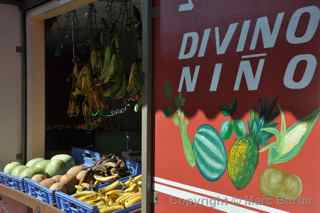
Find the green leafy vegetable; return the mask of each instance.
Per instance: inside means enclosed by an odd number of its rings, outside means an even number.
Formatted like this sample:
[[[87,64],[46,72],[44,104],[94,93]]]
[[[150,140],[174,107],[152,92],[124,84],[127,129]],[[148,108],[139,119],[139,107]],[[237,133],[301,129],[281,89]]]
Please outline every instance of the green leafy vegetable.
[[[298,155],[309,136],[312,130],[319,118],[320,114],[320,109],[317,109],[305,118],[297,122],[287,129],[287,126],[284,112],[281,111],[281,127],[280,131],[274,128],[263,128],[262,130],[276,136],[276,141],[268,145],[260,151],[269,150],[268,159],[268,165],[283,163],[287,162],[292,159]]]
[[[188,121],[185,117],[183,112],[179,110],[174,114],[173,119],[174,123],[178,126],[180,131],[180,135],[182,140],[185,157],[188,163],[191,167],[194,167],[196,162],[195,161],[194,153],[193,152],[192,147],[187,129],[188,127]]]

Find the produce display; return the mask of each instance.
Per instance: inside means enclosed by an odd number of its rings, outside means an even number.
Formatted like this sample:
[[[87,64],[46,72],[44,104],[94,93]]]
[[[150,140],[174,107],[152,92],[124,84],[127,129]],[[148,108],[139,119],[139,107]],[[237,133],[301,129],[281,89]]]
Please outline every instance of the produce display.
[[[130,207],[137,203],[141,202],[141,190],[142,176],[140,175],[132,177],[128,169],[124,160],[117,156],[112,154],[107,155],[103,155],[101,159],[95,162],[93,166],[87,167],[84,165],[76,165],[73,159],[70,155],[62,154],[54,155],[49,161],[43,158],[36,158],[29,161],[24,165],[22,165],[18,162],[12,162],[6,165],[3,172],[10,175],[29,179],[37,183],[41,186],[54,191],[60,191],[88,204],[96,207],[102,212],[111,212]],[[126,181],[120,181],[120,178],[126,178]]]
[[[81,176],[80,182],[80,186],[83,182],[85,184],[81,186],[88,186],[84,189],[92,189],[96,187],[100,183],[113,181],[122,177],[126,177],[130,175],[126,167],[125,161],[121,159],[118,156],[111,154],[107,156],[103,156],[101,160],[98,161],[84,173],[78,176]]]
[[[40,176],[43,177],[54,177],[54,176],[63,174],[74,165],[74,161],[72,157],[68,155],[57,155],[53,157],[52,156],[51,160],[47,160],[42,158],[36,158],[31,160],[26,163],[26,165],[22,165],[18,162],[12,162],[8,164],[4,167],[4,173],[14,176],[24,178],[32,178],[36,175],[36,181]]]
[[[118,180],[107,186],[103,188],[99,189],[95,191],[86,189],[87,185],[83,183],[77,186],[78,189],[76,193],[71,196],[78,199],[90,205],[97,206],[100,212],[101,213],[105,213],[123,209],[128,208],[140,202],[142,198],[141,195],[141,190],[142,176],[140,175],[125,181],[127,182],[122,182]]]

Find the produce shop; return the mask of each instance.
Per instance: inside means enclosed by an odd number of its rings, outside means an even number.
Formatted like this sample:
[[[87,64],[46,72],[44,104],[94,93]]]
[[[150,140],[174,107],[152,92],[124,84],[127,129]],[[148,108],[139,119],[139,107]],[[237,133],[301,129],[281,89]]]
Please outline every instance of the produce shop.
[[[119,212],[123,213],[139,212],[148,207],[143,207],[143,197],[152,192],[146,190],[142,164],[143,142],[145,145],[149,134],[147,116],[148,111],[145,91],[148,85],[145,81],[148,77],[145,71],[149,64],[144,61],[150,58],[143,55],[148,53],[148,33],[143,33],[143,25],[148,26],[148,3],[138,0],[115,1],[111,0],[93,1],[83,0],[73,1],[26,1],[22,3],[16,2],[0,2],[1,10],[11,14],[18,11],[18,17],[13,17],[17,26],[14,33],[20,33],[20,46],[16,50],[21,56],[20,67],[24,73],[20,81],[21,112],[21,146],[17,147],[18,153],[11,153],[11,159],[1,159],[0,192],[5,199],[0,205],[4,212],[58,212],[77,213]]]
[[[3,70],[0,74],[0,83],[6,87],[2,94],[4,103],[0,110],[4,121],[0,122],[0,144],[7,149],[0,149],[0,209],[6,212],[23,213],[27,212],[48,213],[54,212],[81,213],[117,212],[196,213],[224,212],[231,213],[283,213],[320,212],[319,178],[320,174],[317,165],[319,161],[320,96],[318,95],[320,78],[320,0],[293,0],[286,2],[263,0],[222,1],[198,0],[32,0],[7,2],[0,0],[0,60]]]

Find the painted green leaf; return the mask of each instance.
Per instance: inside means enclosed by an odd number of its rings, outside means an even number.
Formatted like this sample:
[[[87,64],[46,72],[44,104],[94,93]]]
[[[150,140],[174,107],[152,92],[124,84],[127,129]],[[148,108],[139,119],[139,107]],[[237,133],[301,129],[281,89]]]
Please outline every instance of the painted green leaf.
[[[183,147],[185,158],[188,164],[192,167],[196,166],[195,165],[195,159],[191,143],[188,132],[188,121],[185,117],[183,112],[179,110],[178,111],[174,113],[173,118],[172,116],[174,124],[178,126]]]
[[[246,127],[244,122],[242,120],[238,119],[239,120],[234,120],[233,125],[233,129],[235,133],[236,133],[238,138],[244,137],[247,133]]]
[[[302,120],[298,121],[288,129],[286,129],[286,124],[285,117],[283,112],[281,112],[281,118],[282,122],[281,127],[281,131],[276,136],[278,137],[276,142],[274,142],[274,145],[270,147],[269,151],[269,155],[268,159],[270,164],[276,164],[283,163],[287,162],[297,156],[300,152],[303,146],[309,137],[315,125],[319,118],[320,114],[320,109],[317,109],[308,116]]]
[[[173,89],[171,83],[172,82],[166,81],[164,85],[164,94],[166,98],[170,100],[172,99]]]
[[[175,98],[175,101],[174,99],[175,106],[177,109],[181,109],[185,104],[186,99],[185,99],[181,93]]]
[[[228,121],[223,122],[220,129],[220,136],[223,140],[227,140],[230,139],[231,136],[233,131],[233,122],[232,120],[228,120]]]
[[[181,125],[180,128],[180,132],[183,144],[183,148],[186,159],[188,163],[191,167],[194,167],[195,165],[195,159],[192,147],[189,136],[187,129],[187,125]]]
[[[233,99],[233,103],[232,101],[231,105],[223,105],[220,107],[220,111],[226,116],[229,116],[233,114],[237,109],[237,99]]]
[[[174,111],[175,110],[171,107],[166,107],[163,111],[166,117],[169,117],[173,115]]]

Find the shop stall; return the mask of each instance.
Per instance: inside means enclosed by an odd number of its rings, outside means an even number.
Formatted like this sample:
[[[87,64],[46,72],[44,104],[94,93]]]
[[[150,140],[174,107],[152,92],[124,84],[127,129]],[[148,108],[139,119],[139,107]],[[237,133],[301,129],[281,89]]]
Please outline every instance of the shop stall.
[[[150,68],[149,35],[149,3],[142,1],[99,1],[78,0],[74,1],[31,1],[7,7],[14,7],[18,12],[20,7],[20,18],[23,31],[17,34],[23,41],[19,49],[23,60],[22,93],[23,98],[22,109],[25,122],[20,122],[24,132],[22,140],[24,145],[21,149],[21,159],[4,160],[2,173],[0,194],[38,212],[140,212],[149,207],[142,198],[151,193],[151,189],[147,189],[146,178],[149,173],[142,159],[146,159],[147,141],[152,129],[147,129],[149,122],[148,91],[151,84],[144,81],[150,78],[146,72]],[[8,1],[2,4],[9,5]],[[8,211],[14,211],[8,207]]]
[[[124,213],[135,212],[157,212],[161,213],[182,212],[208,213],[213,212],[246,213],[268,212],[273,213],[304,212],[320,212],[318,180],[320,176],[317,168],[319,144],[320,112],[319,85],[320,5],[318,0],[281,2],[264,0],[260,1],[160,0],[156,1],[140,0],[34,0],[21,3],[19,19],[15,20],[18,25],[22,21],[22,28],[8,28],[13,35],[21,32],[21,40],[17,39],[15,49],[20,55],[8,54],[7,59],[20,61],[19,67],[4,63],[9,70],[22,68],[21,86],[13,91],[21,102],[19,110],[5,107],[2,114],[19,111],[13,124],[20,132],[22,144],[17,137],[8,149],[20,150],[15,157],[0,159],[4,167],[0,175],[0,196],[4,198],[0,206],[19,206],[19,212],[46,212],[87,213],[110,212]],[[5,1],[5,11],[13,16],[17,11]],[[3,48],[9,49],[13,44],[8,42]],[[6,97],[10,104],[15,104],[12,98]],[[12,75],[12,79],[16,79],[20,76]],[[2,124],[7,131],[11,129]],[[5,25],[1,18],[0,25]]]

